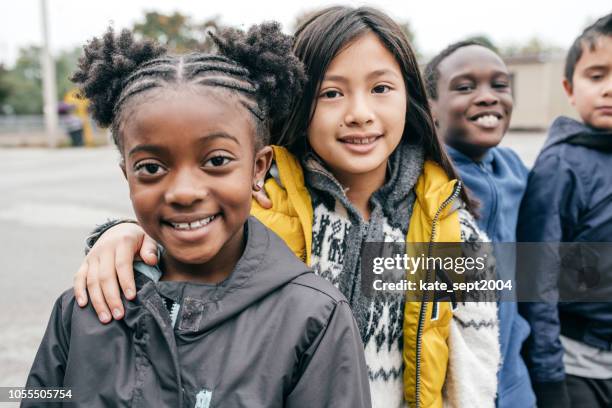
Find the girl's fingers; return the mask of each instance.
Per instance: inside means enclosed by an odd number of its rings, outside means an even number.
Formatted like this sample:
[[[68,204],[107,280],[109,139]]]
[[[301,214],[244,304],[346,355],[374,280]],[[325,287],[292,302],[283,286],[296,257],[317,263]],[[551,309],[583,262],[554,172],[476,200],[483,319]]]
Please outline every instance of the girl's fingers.
[[[258,191],[253,191],[253,198],[257,201],[259,205],[265,209],[271,209],[272,207],[272,202],[268,196],[264,188],[262,188]]]
[[[120,295],[120,291],[117,279],[117,272],[115,268],[116,262],[115,255],[114,252],[111,256],[107,255],[99,258],[99,270],[98,272],[100,285],[106,304],[110,310],[112,317],[118,320],[122,318],[124,314],[124,310]]]
[[[157,242],[150,237],[149,235],[145,234],[142,245],[140,251],[140,255],[144,262],[151,266],[156,265],[158,261],[157,256]]]
[[[81,307],[87,306],[87,301],[86,278],[88,270],[88,262],[86,258],[80,266],[79,270],[77,272],[74,277],[73,284],[74,295],[78,305]]]
[[[98,259],[92,257],[88,262],[89,268],[86,279],[87,288],[91,301],[92,305],[98,316],[99,320],[103,323],[107,323],[111,321],[111,317],[110,312],[106,305],[99,280],[98,271]]]
[[[124,245],[119,245],[116,250],[115,265],[118,282],[126,298],[132,300],[135,296],[136,292],[133,268],[134,256],[134,251]]]

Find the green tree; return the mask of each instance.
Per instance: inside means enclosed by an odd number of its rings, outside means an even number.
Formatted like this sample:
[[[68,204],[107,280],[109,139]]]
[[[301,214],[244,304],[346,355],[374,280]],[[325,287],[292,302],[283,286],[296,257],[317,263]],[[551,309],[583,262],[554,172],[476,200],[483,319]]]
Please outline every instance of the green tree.
[[[6,84],[7,93],[4,99],[0,99],[0,106],[5,105],[10,106],[10,110],[16,114],[41,114],[43,106],[42,85],[40,55],[40,48],[36,46],[22,48],[19,52],[19,56],[13,68],[2,73],[0,81]],[[57,100],[61,100],[68,91],[74,87],[69,78],[75,70],[81,51],[80,47],[72,50],[61,52],[55,60]],[[0,95],[2,92],[2,86],[0,86]]]
[[[38,114],[42,113],[42,87],[40,57],[40,47],[34,46],[29,46],[19,50],[19,55],[14,67],[6,73],[6,80],[10,85],[11,92],[5,100],[5,104],[10,106],[12,111],[17,114]]]
[[[7,78],[8,72],[2,63],[0,65],[0,115],[3,111],[3,107],[5,104],[6,100],[11,93],[11,87],[9,82]]]
[[[30,46],[20,49],[18,58],[14,66],[10,69],[0,66],[0,112],[7,105],[8,110],[16,114],[41,114],[43,107],[42,85],[40,55],[40,47]],[[210,51],[214,48],[214,44],[208,35],[208,31],[216,32],[223,28],[219,22],[216,16],[200,22],[192,22],[190,18],[177,12],[170,15],[154,12],[147,12],[144,17],[144,21],[134,25],[133,29],[138,35],[154,39],[168,46],[174,52],[203,51]],[[62,51],[55,59],[57,94],[58,100],[62,100],[67,92],[74,88],[69,78],[75,70],[82,50],[79,46],[71,50]]]
[[[75,71],[77,66],[78,60],[82,52],[82,47],[75,47],[75,49],[63,51],[55,58],[57,93],[58,100],[62,100],[68,91],[74,88],[75,86],[70,80],[70,78]]]

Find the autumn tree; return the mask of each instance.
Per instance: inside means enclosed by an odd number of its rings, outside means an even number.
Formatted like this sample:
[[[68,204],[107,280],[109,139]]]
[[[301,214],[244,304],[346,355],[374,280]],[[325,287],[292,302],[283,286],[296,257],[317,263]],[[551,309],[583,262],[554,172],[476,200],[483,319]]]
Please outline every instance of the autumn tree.
[[[152,11],[146,13],[143,22],[136,23],[133,27],[133,31],[138,35],[155,40],[160,43],[166,45],[171,50],[175,52],[182,53],[192,51],[202,51],[207,52],[213,50],[213,43],[208,35],[208,31],[217,32],[221,27],[218,16],[215,16],[202,22],[193,22],[191,18],[178,12],[168,15],[158,12]]]

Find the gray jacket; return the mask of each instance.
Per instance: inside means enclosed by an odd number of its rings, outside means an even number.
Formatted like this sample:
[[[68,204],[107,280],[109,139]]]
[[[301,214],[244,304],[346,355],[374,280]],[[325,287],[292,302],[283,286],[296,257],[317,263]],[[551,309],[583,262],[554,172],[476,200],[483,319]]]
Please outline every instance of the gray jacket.
[[[247,246],[230,278],[217,285],[159,281],[150,273],[136,273],[137,297],[134,302],[124,302],[126,313],[123,320],[104,325],[100,324],[92,307],[81,309],[76,303],[71,289],[57,300],[47,329],[27,380],[27,387],[68,387],[78,403],[70,406],[97,407],[329,407],[369,407],[371,402],[362,344],[356,324],[346,300],[330,283],[315,275],[292,254],[281,239],[251,217],[247,224]],[[180,305],[174,326],[164,299],[170,299]],[[36,406],[35,402],[23,402],[21,406]]]

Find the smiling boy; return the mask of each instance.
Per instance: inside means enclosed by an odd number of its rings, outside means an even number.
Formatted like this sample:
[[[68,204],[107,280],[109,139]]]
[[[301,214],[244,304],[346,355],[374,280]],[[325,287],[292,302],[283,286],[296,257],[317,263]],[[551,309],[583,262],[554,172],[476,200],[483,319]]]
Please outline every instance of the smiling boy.
[[[475,41],[463,41],[450,45],[431,60],[425,71],[430,102],[439,134],[445,141],[448,151],[464,182],[480,203],[478,225],[493,242],[516,242],[516,226],[519,206],[526,184],[528,171],[515,152],[507,148],[498,147],[508,128],[513,108],[513,100],[508,69],[500,57],[490,49]],[[518,315],[517,304],[513,302],[500,302],[498,311],[500,347],[502,361],[498,372],[497,407],[534,407],[535,399],[520,352],[522,344],[530,330],[525,320]],[[513,251],[506,250],[495,252],[498,277],[506,280],[514,278],[515,262]]]
[[[574,42],[568,53],[563,84],[570,101],[583,122],[564,117],[557,118],[551,126],[548,138],[529,177],[528,187],[521,207],[517,234],[520,241],[531,242],[612,242],[612,120],[612,14],[608,14],[587,28]],[[534,335],[526,342],[526,356],[539,407],[565,406],[588,407],[609,407],[612,403],[612,303],[549,303],[521,303],[521,310],[531,325]],[[559,256],[543,256],[529,261],[533,271],[528,284],[535,286],[539,294],[558,294]],[[610,270],[597,265],[596,276],[609,276]]]

